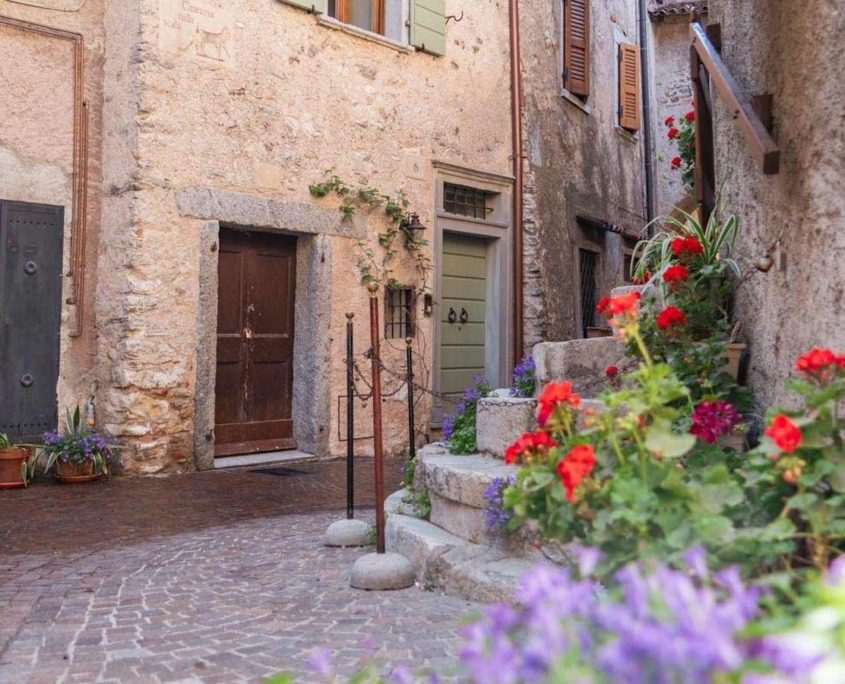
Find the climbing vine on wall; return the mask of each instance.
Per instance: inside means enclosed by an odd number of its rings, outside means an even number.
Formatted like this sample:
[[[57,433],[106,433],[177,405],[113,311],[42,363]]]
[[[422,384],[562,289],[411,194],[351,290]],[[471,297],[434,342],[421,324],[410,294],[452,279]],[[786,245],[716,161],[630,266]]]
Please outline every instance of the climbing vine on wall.
[[[378,249],[366,239],[358,239],[360,279],[363,285],[376,282],[391,289],[404,286],[394,276],[394,269],[403,249],[414,261],[419,280],[415,285],[417,290],[424,293],[428,291],[430,274],[432,269],[431,261],[425,251],[428,241],[414,234],[409,200],[401,190],[395,197],[385,193],[376,188],[368,186],[352,187],[329,169],[326,180],[309,186],[310,195],[320,199],[333,194],[340,199],[339,211],[345,221],[351,221],[359,209],[383,209],[388,221],[387,229],[377,235]]]

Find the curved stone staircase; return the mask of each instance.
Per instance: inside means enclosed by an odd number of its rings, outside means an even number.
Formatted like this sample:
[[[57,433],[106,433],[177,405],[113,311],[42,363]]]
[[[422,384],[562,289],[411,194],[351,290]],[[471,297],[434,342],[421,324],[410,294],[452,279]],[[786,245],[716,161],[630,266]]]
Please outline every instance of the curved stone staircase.
[[[569,563],[565,548],[535,545],[526,534],[505,535],[487,530],[483,492],[498,477],[514,476],[519,466],[507,466],[503,460],[504,451],[525,432],[535,430],[536,399],[490,397],[479,401],[477,416],[477,439],[479,454],[453,456],[442,442],[427,445],[419,453],[414,488],[427,491],[431,501],[430,520],[421,519],[405,490],[395,493],[387,502],[387,549],[406,555],[416,567],[418,583],[424,587],[475,601],[490,602],[510,599],[524,574],[538,562]],[[610,337],[538,344],[533,350],[539,389],[551,382],[569,380],[583,397],[594,397],[606,387],[606,368],[612,365],[622,368],[630,364],[621,341]],[[585,399],[585,404],[600,408],[601,402]]]

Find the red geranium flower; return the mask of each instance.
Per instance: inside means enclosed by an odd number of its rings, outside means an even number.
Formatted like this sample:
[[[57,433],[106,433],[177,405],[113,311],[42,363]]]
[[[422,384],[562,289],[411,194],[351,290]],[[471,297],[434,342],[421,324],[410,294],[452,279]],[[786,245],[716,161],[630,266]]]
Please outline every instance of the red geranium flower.
[[[594,449],[587,445],[581,445],[572,449],[557,466],[557,472],[562,483],[566,490],[567,500],[571,503],[576,502],[576,492],[582,481],[591,474],[596,464],[596,457]]]
[[[638,303],[641,297],[639,291],[633,291],[626,294],[611,298],[608,307],[608,311],[613,316],[625,316],[636,317],[638,308]]]
[[[669,306],[658,315],[657,321],[657,325],[662,331],[672,327],[686,325],[687,319],[683,311],[673,306]]]
[[[803,435],[799,427],[785,415],[779,415],[774,418],[770,427],[766,429],[765,433],[784,453],[792,453],[800,447],[803,441]]]
[[[538,400],[540,408],[538,415],[538,423],[543,426],[549,419],[560,404],[566,404],[576,409],[580,407],[581,403],[581,397],[573,391],[572,382],[564,382],[562,383],[551,383],[547,385]]]
[[[543,456],[547,454],[548,450],[557,446],[557,444],[548,433],[544,432],[530,433],[527,432],[506,450],[505,455],[505,462],[510,465],[532,457]]]
[[[688,112],[685,116],[686,121],[690,122],[694,122],[696,117],[695,116],[695,110]]]
[[[608,379],[612,379],[616,377],[619,372],[618,367],[612,365],[607,368],[605,372]]]
[[[600,300],[597,306],[597,312],[602,315],[606,313],[609,307],[610,303],[610,298],[604,295]]]
[[[796,370],[809,374],[816,374],[841,361],[831,350],[814,348],[809,352],[798,359],[796,365]]]
[[[672,116],[670,116],[665,119],[664,124],[668,127],[673,127],[675,122],[675,118]]]
[[[672,241],[671,248],[675,256],[681,257],[685,254],[700,255],[704,253],[703,246],[699,239],[693,236],[689,236],[685,237],[677,237]]]
[[[664,283],[670,283],[686,282],[689,277],[689,271],[686,267],[679,265],[675,265],[666,269],[663,276]]]
[[[667,133],[668,139],[672,140],[678,137],[679,135],[679,131],[676,127],[671,127]]]
[[[674,169],[679,169],[682,163],[682,158],[678,156],[677,156],[672,159],[671,164],[671,168]]]

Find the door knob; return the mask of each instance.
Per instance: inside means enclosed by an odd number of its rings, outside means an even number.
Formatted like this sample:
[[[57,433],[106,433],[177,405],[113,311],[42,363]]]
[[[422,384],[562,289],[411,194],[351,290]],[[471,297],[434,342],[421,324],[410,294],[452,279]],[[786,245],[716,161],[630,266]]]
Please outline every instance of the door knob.
[[[448,322],[451,323],[455,323],[457,320],[457,314],[454,309],[450,307],[448,315]]]
[[[468,313],[465,308],[462,308],[460,316],[460,323],[465,324],[469,321],[469,317]]]
[[[34,380],[33,375],[26,373],[21,376],[20,380],[20,384],[24,387],[29,387],[33,384]]]

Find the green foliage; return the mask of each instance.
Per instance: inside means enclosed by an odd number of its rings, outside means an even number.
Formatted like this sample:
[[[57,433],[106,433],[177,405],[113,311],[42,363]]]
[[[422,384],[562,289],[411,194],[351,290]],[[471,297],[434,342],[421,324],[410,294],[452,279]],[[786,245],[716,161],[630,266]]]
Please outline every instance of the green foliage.
[[[447,439],[450,452],[454,454],[471,454],[477,452],[477,432],[476,428],[477,404],[479,399],[489,396],[491,388],[486,382],[479,378],[474,386],[466,391],[462,400],[458,407],[454,418],[444,423],[444,435]]]
[[[339,210],[344,221],[351,221],[360,207],[372,209],[382,207],[388,222],[386,230],[378,234],[377,239],[380,250],[380,255],[364,240],[359,240],[359,265],[362,285],[374,282],[390,287],[400,287],[399,283],[393,276],[393,264],[401,255],[395,244],[397,239],[401,237],[404,250],[413,260],[422,284],[421,291],[426,292],[428,285],[428,276],[431,270],[431,262],[424,248],[430,244],[427,240],[416,235],[410,230],[411,218],[410,203],[402,190],[395,197],[368,186],[353,188],[329,169],[326,181],[308,186],[311,195],[316,198],[324,198],[332,194],[340,199]]]
[[[13,448],[14,444],[7,434],[3,433],[0,433],[0,450],[4,450]]]
[[[416,507],[419,513],[421,518],[428,520],[431,514],[431,503],[430,496],[427,490],[423,488],[417,488],[415,480],[417,461],[414,459],[407,462],[405,469],[405,477],[404,486],[407,492],[401,501]]]
[[[695,182],[696,142],[696,127],[694,119],[694,111],[677,121],[672,117],[664,122],[668,129],[667,136],[676,143],[678,151],[679,166],[673,161],[671,167],[673,171],[680,171],[682,175],[682,180],[685,188],[688,192],[692,192]]]

